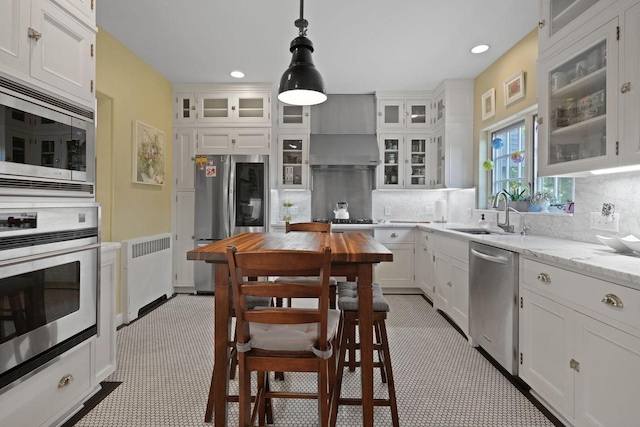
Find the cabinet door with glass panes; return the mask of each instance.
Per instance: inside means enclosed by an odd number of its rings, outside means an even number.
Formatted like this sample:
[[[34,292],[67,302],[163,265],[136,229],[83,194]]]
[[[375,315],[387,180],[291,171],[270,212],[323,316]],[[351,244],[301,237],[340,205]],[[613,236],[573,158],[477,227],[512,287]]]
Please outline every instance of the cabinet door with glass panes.
[[[424,129],[430,127],[430,108],[431,100],[425,99],[418,100],[406,100],[406,128],[411,129]]]
[[[617,164],[616,146],[618,139],[618,42],[616,38],[619,18],[615,18],[558,54],[540,61],[538,69],[539,105],[540,109],[539,130],[538,172],[540,176],[549,176],[567,174],[578,175],[589,171],[613,166]]]
[[[444,146],[444,128],[440,128],[431,139],[428,156],[429,164],[427,180],[430,188],[439,188],[444,187],[444,161],[445,157]]]
[[[290,129],[309,130],[309,106],[302,106],[290,105],[279,102],[278,105],[278,129]]]
[[[197,110],[195,101],[196,97],[194,93],[177,93],[174,99],[174,119],[177,124],[186,124],[195,123],[196,119]]]
[[[404,100],[378,100],[378,129],[392,130],[395,129],[405,129],[405,105]]]
[[[270,97],[270,93],[266,92],[253,92],[251,93],[237,93],[233,98],[232,110],[234,123],[243,123],[262,124],[262,125],[270,123],[271,118]]]
[[[379,170],[379,182],[381,188],[404,188],[404,165],[405,167],[404,158],[404,135],[398,134],[379,134],[379,144],[381,163]]]
[[[640,39],[640,4],[639,2],[624,12],[624,19],[623,26],[624,32],[621,38],[621,57],[622,61],[621,70],[622,79],[620,83],[623,93],[621,95],[623,116],[621,121],[625,124],[621,129],[618,165],[635,165],[640,164]]]
[[[197,111],[195,121],[200,124],[211,123],[221,123],[228,124],[233,122],[233,115],[232,111],[233,103],[233,94],[225,92],[218,92],[216,93],[198,93],[195,100],[196,103]]]
[[[417,135],[407,134],[405,137],[407,142],[405,147],[406,151],[405,162],[406,167],[405,180],[405,188],[428,188],[431,184],[429,180],[430,170],[428,151],[431,139],[429,135]]]
[[[278,142],[279,167],[278,176],[278,187],[292,189],[306,189],[308,185],[308,173],[309,167],[308,163],[309,141],[308,135],[304,134],[278,135]]]
[[[270,94],[261,92],[251,93],[213,92],[215,93],[200,93],[196,95],[196,103],[197,109],[196,122],[199,124],[224,124],[235,123],[254,124],[263,125],[269,123],[270,119]]]
[[[582,27],[587,22],[596,17],[601,16],[602,12],[618,1],[616,0],[540,0],[540,8],[539,31],[538,35],[540,48],[540,52],[544,52],[548,48],[552,46],[559,41],[571,35]]]

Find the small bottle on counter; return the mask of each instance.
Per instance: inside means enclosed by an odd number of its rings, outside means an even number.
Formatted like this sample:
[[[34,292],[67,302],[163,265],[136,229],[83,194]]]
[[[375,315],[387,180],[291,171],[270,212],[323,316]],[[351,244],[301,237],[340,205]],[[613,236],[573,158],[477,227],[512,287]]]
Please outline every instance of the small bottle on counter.
[[[481,214],[481,218],[478,222],[478,226],[481,228],[485,229],[489,228],[490,223],[486,220],[485,219],[485,215],[483,214]]]

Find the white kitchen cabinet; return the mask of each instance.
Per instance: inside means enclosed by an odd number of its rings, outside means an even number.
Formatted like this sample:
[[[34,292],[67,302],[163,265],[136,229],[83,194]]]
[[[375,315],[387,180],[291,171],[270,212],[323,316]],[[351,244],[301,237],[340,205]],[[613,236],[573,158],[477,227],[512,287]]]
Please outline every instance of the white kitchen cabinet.
[[[174,230],[175,238],[174,263],[174,272],[175,278],[174,287],[177,292],[193,292],[195,288],[194,277],[194,261],[186,260],[186,253],[194,248],[195,242],[194,229],[195,207],[195,191],[180,191],[176,193],[175,204],[175,217]]]
[[[117,251],[122,244],[115,242],[102,243],[101,250],[101,262],[99,296],[100,307],[98,311],[98,335],[92,347],[94,364],[92,385],[96,386],[114,372],[116,368],[116,292],[118,269],[118,260]]]
[[[414,261],[415,256],[414,229],[388,228],[374,228],[374,238],[390,250],[393,254],[393,262],[384,262],[376,265],[374,271],[374,281],[384,288],[411,288],[415,287]]]
[[[520,377],[531,386],[532,390],[570,423],[576,426],[613,426],[634,425],[640,416],[640,410],[634,397],[634,391],[640,376],[640,291],[630,288],[525,258],[521,264],[520,302]]]
[[[304,189],[308,188],[309,165],[309,134],[282,134],[278,136],[278,158],[279,170],[277,179],[279,188],[294,189]]]
[[[433,235],[433,233],[425,231],[417,231],[417,243],[419,240],[419,245],[416,244],[416,255],[417,279],[420,287],[429,300],[433,301],[435,290],[435,280],[434,275],[435,269],[434,265],[435,261],[434,249],[430,242]]]
[[[213,128],[198,128],[196,131],[196,154],[270,154],[270,128]]]
[[[431,124],[433,128],[450,123],[460,123],[473,124],[473,93],[474,83],[472,79],[447,79],[440,83],[434,91],[435,95],[431,107]]]
[[[378,168],[380,188],[430,188],[430,182],[427,178],[430,173],[429,151],[431,139],[429,134],[379,134],[378,139],[382,166]]]
[[[305,106],[289,105],[278,101],[278,117],[277,126],[279,130],[284,129],[294,129],[300,131],[309,131],[310,121],[309,122],[310,116],[309,106]]]
[[[185,85],[174,85],[174,111],[176,124],[186,124],[234,126],[270,126],[271,116],[271,108],[270,104],[271,90],[242,90],[235,86],[226,90],[224,86],[206,85]],[[189,91],[189,89],[194,90],[200,89],[201,91]]]
[[[430,188],[467,188],[473,186],[473,157],[470,142],[472,138],[473,129],[472,125],[464,123],[451,123],[437,128],[434,132],[429,148],[428,156],[430,163],[429,174],[426,178]]]
[[[175,186],[176,190],[194,190],[195,166],[196,129],[191,128],[181,129],[175,129],[174,159],[175,167]]]
[[[403,129],[410,129],[423,130],[429,128],[431,121],[430,115],[431,105],[430,92],[411,92],[407,93],[389,92],[379,92],[375,94],[377,98],[378,122],[378,129],[384,131],[391,131]]]
[[[627,85],[631,88],[621,96],[622,102],[622,112],[621,117],[623,125],[621,129],[619,148],[618,165],[640,164],[640,2],[624,12],[623,28],[626,36],[621,39],[621,56],[624,60],[620,70],[621,74],[621,85]]]
[[[468,336],[469,332],[468,318],[469,294],[469,280],[468,242],[435,234],[429,237],[433,246],[434,266],[434,277],[435,291],[433,299],[434,307],[444,313]]]
[[[561,40],[565,38],[574,36],[576,30],[582,27],[589,21],[595,17],[599,16],[605,10],[613,5],[618,0],[540,0],[539,11],[540,11],[538,36],[540,53],[545,51]]]
[[[26,82],[43,88],[94,109],[95,43],[95,27],[86,24],[86,17],[77,18],[78,8],[65,1],[55,2],[51,0],[1,0],[2,14],[0,18],[0,53],[0,70]]]

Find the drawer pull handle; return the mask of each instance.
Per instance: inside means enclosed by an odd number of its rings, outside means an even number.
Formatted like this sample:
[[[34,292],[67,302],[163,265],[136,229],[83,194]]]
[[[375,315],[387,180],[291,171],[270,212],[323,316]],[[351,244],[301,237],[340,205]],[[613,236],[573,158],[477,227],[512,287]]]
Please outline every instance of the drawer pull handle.
[[[393,233],[389,236],[393,238],[399,237],[398,236],[398,234],[397,233]]]
[[[546,273],[540,273],[537,278],[539,280],[545,283],[550,283],[551,281],[550,275]]]
[[[63,376],[59,382],[58,384],[58,388],[61,388],[66,386],[70,384],[74,381],[74,377],[70,374],[66,374],[68,375]]]
[[[624,306],[622,300],[617,296],[613,294],[606,294],[604,298],[603,297],[602,302],[608,305],[619,308],[623,308]]]

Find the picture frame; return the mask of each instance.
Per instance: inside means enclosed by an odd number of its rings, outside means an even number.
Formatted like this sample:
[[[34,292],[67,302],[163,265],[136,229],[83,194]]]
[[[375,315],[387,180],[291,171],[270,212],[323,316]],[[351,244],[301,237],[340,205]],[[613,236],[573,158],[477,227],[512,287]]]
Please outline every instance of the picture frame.
[[[482,113],[482,121],[487,120],[495,116],[495,88],[492,88],[486,92],[482,95],[482,99],[481,101],[482,105],[481,109]]]
[[[524,72],[525,71],[521,70],[509,78],[504,81],[504,101],[506,106],[518,100],[523,98],[525,95],[525,89]]]
[[[132,163],[133,175],[132,177],[133,183],[139,184],[165,186],[165,164],[166,138],[164,132],[142,122],[135,120],[133,124],[133,152]]]

